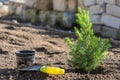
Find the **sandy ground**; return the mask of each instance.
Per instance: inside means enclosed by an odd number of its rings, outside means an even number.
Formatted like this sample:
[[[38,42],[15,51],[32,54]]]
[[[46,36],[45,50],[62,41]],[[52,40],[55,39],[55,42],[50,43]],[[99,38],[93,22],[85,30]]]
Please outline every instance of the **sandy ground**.
[[[85,73],[79,70],[75,70],[71,68],[71,66],[65,61],[70,57],[68,53],[69,52],[69,48],[63,39],[67,36],[63,34],[56,34],[56,32],[42,29],[38,29],[27,27],[23,27],[25,26],[20,27],[4,24],[0,24],[0,80],[120,80],[120,46],[114,46],[110,49],[109,54],[105,60],[103,61],[102,62],[100,67],[94,71],[88,76],[87,73]],[[50,75],[44,74],[40,72],[26,72],[22,73],[17,70],[16,57],[15,52],[18,50],[26,50],[34,50],[37,52],[35,56],[35,63],[39,65],[53,66],[58,67],[64,68],[66,72],[65,73],[64,75],[60,75],[56,76],[54,75]]]

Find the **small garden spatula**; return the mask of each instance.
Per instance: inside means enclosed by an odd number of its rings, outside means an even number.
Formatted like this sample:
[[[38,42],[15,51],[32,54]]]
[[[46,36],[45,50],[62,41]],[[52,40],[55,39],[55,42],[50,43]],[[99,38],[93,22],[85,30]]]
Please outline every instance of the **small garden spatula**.
[[[35,66],[31,66],[24,68],[20,69],[20,71],[38,71],[49,74],[54,75],[60,75],[64,74],[65,71],[63,71],[65,70],[57,67],[53,67],[43,66],[33,65]]]

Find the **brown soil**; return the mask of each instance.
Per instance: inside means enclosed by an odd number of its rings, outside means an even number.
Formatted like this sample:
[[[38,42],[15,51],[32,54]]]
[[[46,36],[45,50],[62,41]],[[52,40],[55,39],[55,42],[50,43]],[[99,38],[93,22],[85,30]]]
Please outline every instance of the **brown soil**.
[[[6,24],[0,24],[0,80],[120,80],[120,46],[114,46],[110,49],[109,54],[105,60],[101,62],[101,66],[97,69],[92,72],[89,75],[81,70],[76,70],[72,69],[70,65],[65,61],[70,57],[68,53],[69,52],[69,48],[65,42],[64,41],[64,37],[68,36],[63,34],[65,33],[60,34],[55,31],[48,30],[42,29],[38,29],[26,27],[21,27],[9,26]],[[63,75],[50,75],[44,74],[40,72],[19,72],[16,65],[16,57],[15,52],[18,50],[26,50],[24,49],[30,50],[34,50],[37,52],[35,58],[35,63],[39,65],[43,65],[50,66],[60,67],[65,69],[65,74]]]

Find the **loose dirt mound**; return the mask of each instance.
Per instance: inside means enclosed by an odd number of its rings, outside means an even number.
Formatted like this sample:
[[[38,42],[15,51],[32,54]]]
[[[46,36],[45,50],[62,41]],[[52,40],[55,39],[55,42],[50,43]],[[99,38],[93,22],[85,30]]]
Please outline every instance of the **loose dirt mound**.
[[[118,46],[114,46],[109,52],[109,54],[106,59],[102,62],[100,67],[91,73],[89,76],[81,70],[75,70],[71,68],[71,67],[66,61],[70,56],[68,55],[69,49],[69,48],[65,42],[64,41],[64,37],[67,37],[63,34],[58,34],[54,31],[45,30],[41,29],[30,28],[26,27],[17,27],[9,25],[6,25],[0,24],[0,80],[120,80],[120,47]],[[15,51],[20,50],[26,50],[24,49],[30,50],[34,50],[37,52],[35,58],[35,63],[39,65],[43,65],[54,66],[64,68],[66,72],[65,73],[64,75],[59,75],[57,76],[53,75],[49,75],[38,72],[18,72],[16,64]]]

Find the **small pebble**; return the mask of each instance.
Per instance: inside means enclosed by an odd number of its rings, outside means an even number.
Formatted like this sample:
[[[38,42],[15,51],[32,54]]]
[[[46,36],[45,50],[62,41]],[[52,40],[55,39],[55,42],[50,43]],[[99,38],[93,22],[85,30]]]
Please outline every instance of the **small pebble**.
[[[18,21],[16,20],[12,20],[12,22],[18,24]]]

